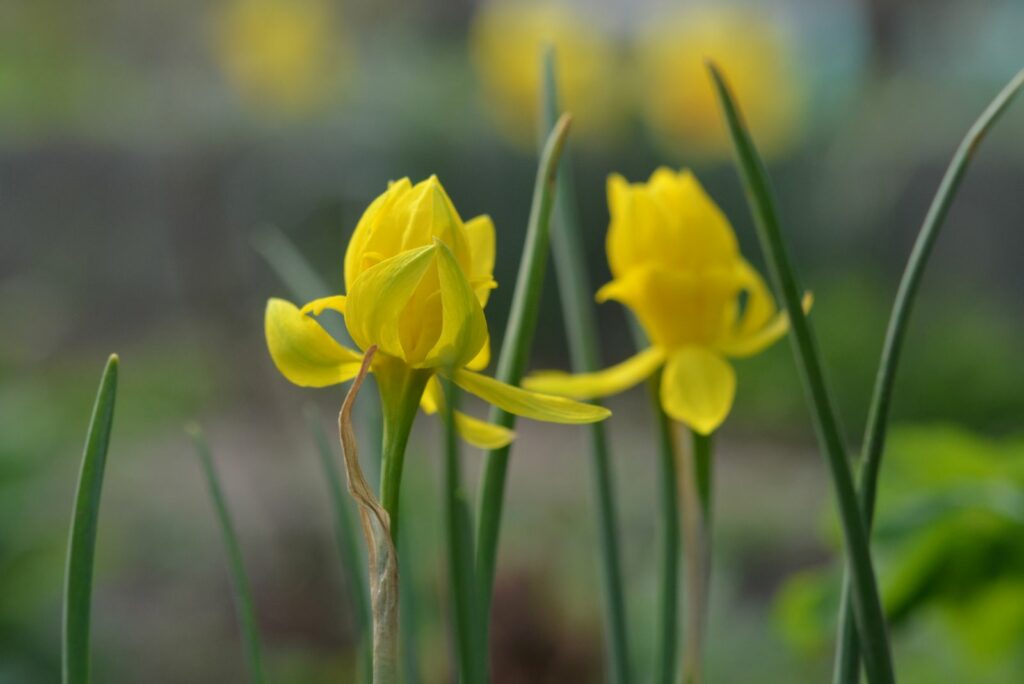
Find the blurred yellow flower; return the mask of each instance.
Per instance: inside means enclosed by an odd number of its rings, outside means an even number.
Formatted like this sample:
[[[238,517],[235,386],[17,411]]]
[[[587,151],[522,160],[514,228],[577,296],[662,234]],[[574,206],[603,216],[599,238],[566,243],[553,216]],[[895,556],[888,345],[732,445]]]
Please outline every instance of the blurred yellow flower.
[[[527,0],[523,2],[499,1],[482,5],[469,32],[471,56],[483,87],[488,107],[500,131],[516,143],[532,148],[537,142],[540,100],[542,48],[549,45],[556,47],[560,92],[563,97],[563,109],[572,113],[574,118],[574,134],[584,139],[599,139],[608,135],[623,114],[622,99],[616,95],[618,65],[614,43],[584,15],[578,14],[562,3]]]
[[[271,298],[266,309],[265,330],[270,355],[281,374],[297,385],[319,387],[342,383],[357,375],[363,354],[339,345],[315,319],[328,309],[342,314],[353,341],[364,351],[375,345],[379,349],[372,362],[385,410],[411,392],[429,414],[439,410],[444,398],[436,374],[448,375],[459,387],[509,412],[534,419],[563,423],[595,422],[608,416],[606,409],[510,386],[476,372],[489,363],[489,334],[483,310],[494,282],[495,234],[491,218],[482,216],[463,222],[436,176],[414,185],[406,178],[394,183],[368,207],[356,227],[346,251],[344,263],[346,294],[317,299],[300,308],[286,301]],[[462,436],[472,444],[490,449],[508,444],[514,436],[509,430],[457,413],[456,422]]]
[[[788,316],[777,311],[771,294],[760,275],[740,254],[736,238],[728,220],[690,171],[675,172],[659,167],[647,183],[631,184],[617,174],[608,180],[608,198],[611,218],[606,247],[613,280],[598,290],[597,301],[617,300],[636,314],[652,345],[623,363],[595,373],[576,375],[548,371],[530,376],[523,385],[530,389],[580,398],[605,396],[626,390],[664,367],[660,389],[662,406],[670,416],[702,434],[710,434],[724,421],[732,406],[736,384],[735,371],[725,357],[744,357],[756,354],[780,338],[788,329]]]
[[[637,54],[642,76],[641,105],[648,124],[666,143],[683,151],[690,158],[725,158],[731,154],[731,144],[704,63],[705,58],[713,58],[728,75],[736,91],[743,94],[744,113],[763,153],[771,155],[781,153],[794,143],[801,128],[805,85],[787,40],[785,26],[771,15],[753,10],[702,3],[674,19],[660,22],[638,43]]]
[[[231,0],[220,13],[214,34],[215,50],[225,76],[241,95],[253,105],[287,113],[308,111],[324,100],[344,69],[347,55],[332,4],[325,0]]]

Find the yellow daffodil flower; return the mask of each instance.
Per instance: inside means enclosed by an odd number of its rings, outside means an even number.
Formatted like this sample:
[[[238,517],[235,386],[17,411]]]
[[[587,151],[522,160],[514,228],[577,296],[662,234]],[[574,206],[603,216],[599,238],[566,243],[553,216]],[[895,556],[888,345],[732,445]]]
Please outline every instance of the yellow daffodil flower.
[[[727,218],[689,171],[676,172],[660,167],[646,183],[631,184],[617,174],[608,179],[608,198],[611,218],[606,247],[613,280],[598,290],[597,301],[619,300],[635,314],[652,345],[624,362],[597,373],[574,375],[556,372],[538,373],[526,379],[524,388],[579,398],[592,398],[616,394],[637,384],[664,366],[659,397],[666,413],[701,434],[710,434],[723,422],[732,407],[736,386],[735,370],[726,358],[753,356],[780,338],[788,330],[788,316],[778,311],[768,287],[754,268],[741,256],[735,235]]]
[[[641,75],[643,112],[649,125],[667,144],[684,149],[688,155],[714,159],[726,159],[731,155],[732,147],[712,86],[707,76],[704,60],[711,57],[727,72],[734,87],[744,94],[744,112],[757,136],[759,147],[765,154],[781,154],[795,142],[801,130],[805,85],[786,34],[786,26],[776,17],[752,8],[744,10],[715,3],[702,3],[673,18],[665,18],[638,43],[637,52]]]
[[[586,141],[605,139],[624,114],[623,101],[613,86],[618,65],[614,44],[587,16],[575,12],[564,2],[530,0],[518,1],[501,0],[484,4],[474,18],[470,33],[470,47],[472,60],[484,90],[489,110],[501,132],[514,142],[532,149],[536,146],[541,87],[541,72],[538,60],[543,48],[550,45],[557,50],[560,90],[565,99],[566,110],[574,113],[574,132]]]
[[[308,111],[324,100],[340,74],[344,74],[349,56],[331,4],[325,0],[233,0],[221,10],[213,36],[215,50],[223,71],[230,84],[250,103],[261,108],[283,113],[300,113]]]
[[[329,309],[343,316],[351,338],[360,349],[378,348],[371,370],[377,377],[386,420],[396,404],[412,400],[430,414],[442,407],[443,393],[436,375],[447,375],[462,389],[516,415],[557,423],[583,423],[601,420],[610,414],[602,408],[511,386],[477,373],[489,363],[489,334],[483,308],[494,286],[495,234],[492,220],[485,215],[463,222],[436,176],[414,185],[406,178],[394,183],[367,208],[354,231],[343,260],[346,294],[317,299],[301,308],[281,299],[271,299],[266,308],[265,331],[271,357],[283,376],[299,386],[321,387],[346,382],[358,373],[363,354],[340,345],[316,320]],[[457,412],[457,428],[468,442],[486,449],[507,445],[515,436],[510,431]]]

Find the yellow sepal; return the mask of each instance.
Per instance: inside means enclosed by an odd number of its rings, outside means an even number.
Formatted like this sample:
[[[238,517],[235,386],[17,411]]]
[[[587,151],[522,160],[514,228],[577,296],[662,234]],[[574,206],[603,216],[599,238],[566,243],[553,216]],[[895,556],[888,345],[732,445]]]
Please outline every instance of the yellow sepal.
[[[265,315],[265,334],[270,355],[276,367],[290,381],[300,386],[321,387],[342,383],[354,377],[359,371],[362,355],[339,344],[312,318],[304,314],[294,304],[277,298],[268,300]]]
[[[652,375],[665,361],[664,351],[657,347],[650,347],[623,362],[603,370],[591,373],[573,374],[556,371],[545,371],[532,374],[523,380],[523,387],[529,390],[581,399],[588,399],[613,395],[633,387]]]
[[[512,386],[480,374],[465,370],[456,370],[452,378],[457,385],[466,391],[510,413],[537,420],[557,423],[574,424],[597,422],[610,416],[611,412],[602,407],[578,402],[567,398],[533,392]]]

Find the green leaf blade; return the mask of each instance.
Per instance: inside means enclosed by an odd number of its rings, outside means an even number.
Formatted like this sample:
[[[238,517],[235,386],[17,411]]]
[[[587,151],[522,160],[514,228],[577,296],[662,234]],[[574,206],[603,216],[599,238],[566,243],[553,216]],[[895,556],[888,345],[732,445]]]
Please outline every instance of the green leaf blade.
[[[99,509],[116,399],[119,364],[119,357],[115,354],[109,357],[100,382],[88,430],[80,472],[70,532],[64,589],[62,681],[66,684],[85,684],[90,681],[90,628],[92,588]]]
[[[1024,68],[1002,90],[973,124],[955,152],[926,215],[901,279],[890,317],[867,418],[859,476],[859,499],[869,535],[872,526],[879,475],[886,437],[896,373],[909,320],[924,271],[936,240],[971,160],[987,133],[1009,106],[1024,85]],[[840,614],[838,644],[833,681],[837,684],[855,684],[859,677],[860,648],[853,622],[850,579],[848,573],[844,575]]]
[[[857,625],[865,643],[865,662],[869,681],[873,684],[892,684],[895,680],[888,634],[871,557],[867,533],[853,481],[833,400],[826,384],[816,341],[801,305],[802,290],[783,238],[767,173],[723,75],[715,65],[709,62],[708,68],[734,144],[738,167],[758,235],[776,289],[780,292],[790,320],[790,338],[807,397],[814,415],[816,432],[831,476],[850,565]]]
[[[190,425],[187,430],[192,440],[210,495],[220,527],[227,556],[229,573],[238,617],[243,639],[243,644],[250,680],[254,684],[265,684],[266,680],[263,667],[261,642],[250,584],[246,573],[241,549],[209,447],[198,425]]]

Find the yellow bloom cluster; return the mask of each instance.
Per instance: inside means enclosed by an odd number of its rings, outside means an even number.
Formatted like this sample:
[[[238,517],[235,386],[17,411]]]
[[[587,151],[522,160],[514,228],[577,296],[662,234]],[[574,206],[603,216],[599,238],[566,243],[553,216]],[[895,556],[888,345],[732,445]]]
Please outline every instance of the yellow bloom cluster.
[[[685,12],[660,16],[631,40],[628,52],[584,13],[563,0],[501,0],[484,4],[476,17],[470,35],[471,54],[492,113],[500,130],[515,142],[534,146],[541,77],[536,58],[541,47],[549,45],[557,49],[560,87],[566,110],[573,113],[581,141],[613,138],[616,128],[627,120],[632,106],[662,142],[685,151],[689,158],[727,158],[731,150],[703,61],[712,56],[728,71],[736,86],[744,92],[745,111],[765,153],[782,153],[793,141],[801,126],[805,87],[782,22],[778,16],[708,1],[690,5]]]
[[[265,329],[268,346],[275,365],[295,385],[320,387],[342,383],[358,374],[363,354],[340,345],[315,319],[329,309],[343,316],[350,335],[361,351],[377,346],[372,369],[378,376],[383,401],[386,405],[417,382],[423,382],[421,407],[430,414],[442,406],[443,396],[437,374],[447,374],[459,387],[509,412],[534,419],[564,423],[594,422],[610,415],[604,408],[510,386],[476,372],[489,362],[489,335],[484,310],[490,290],[494,288],[495,231],[490,217],[482,216],[463,222],[436,176],[414,185],[406,178],[394,183],[368,207],[356,227],[344,256],[346,294],[317,299],[301,308],[281,299],[270,299],[266,310]],[[512,432],[457,412],[456,424],[466,441],[488,449],[509,444]]]

